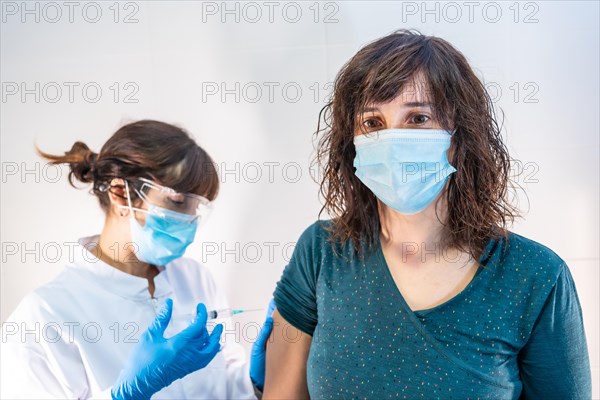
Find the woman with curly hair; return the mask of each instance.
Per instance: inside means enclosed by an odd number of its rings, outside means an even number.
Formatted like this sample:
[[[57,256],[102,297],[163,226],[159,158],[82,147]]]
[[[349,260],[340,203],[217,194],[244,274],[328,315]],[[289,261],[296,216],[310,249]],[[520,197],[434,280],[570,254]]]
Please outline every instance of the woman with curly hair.
[[[403,29],[365,46],[342,68],[335,81],[333,99],[321,110],[326,126],[318,148],[318,160],[325,166],[321,190],[331,220],[316,222],[303,232],[275,290],[274,329],[268,346],[264,398],[384,398],[589,399],[591,395],[590,367],[581,309],[571,272],[563,260],[551,250],[534,241],[509,231],[506,226],[519,214],[510,201],[510,159],[495,118],[492,101],[462,54],[446,41]]]

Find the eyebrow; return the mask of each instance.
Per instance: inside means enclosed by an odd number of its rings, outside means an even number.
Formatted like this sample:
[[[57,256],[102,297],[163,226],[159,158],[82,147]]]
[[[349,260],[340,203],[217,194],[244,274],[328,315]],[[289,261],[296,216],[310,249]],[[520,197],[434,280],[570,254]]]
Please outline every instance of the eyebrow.
[[[408,107],[406,108],[413,107],[432,107],[434,103],[424,102],[409,102],[403,104],[403,107]],[[376,111],[379,111],[379,107],[367,107],[362,110],[362,113],[372,112]]]

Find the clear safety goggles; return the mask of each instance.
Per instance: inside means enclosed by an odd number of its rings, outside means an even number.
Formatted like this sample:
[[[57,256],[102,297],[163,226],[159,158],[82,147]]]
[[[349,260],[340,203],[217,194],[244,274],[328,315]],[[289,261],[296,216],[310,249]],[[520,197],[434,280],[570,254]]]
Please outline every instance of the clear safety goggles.
[[[150,180],[143,178],[137,178],[133,179],[125,180],[126,188],[131,188],[143,202],[148,205],[148,209],[144,210],[132,207],[131,208],[135,210],[153,214],[163,218],[174,218],[189,222],[203,222],[208,216],[212,208],[212,203],[205,197],[195,194],[178,192],[171,188],[160,185]]]

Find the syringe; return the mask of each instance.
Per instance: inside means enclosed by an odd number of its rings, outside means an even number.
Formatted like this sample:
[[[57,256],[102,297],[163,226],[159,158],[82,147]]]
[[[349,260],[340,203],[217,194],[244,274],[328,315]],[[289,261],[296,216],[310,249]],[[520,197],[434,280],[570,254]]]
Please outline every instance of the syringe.
[[[246,312],[260,311],[264,309],[252,309],[246,310],[226,308],[225,309],[221,309],[208,311],[208,319],[227,318],[234,316],[232,315],[240,314]]]

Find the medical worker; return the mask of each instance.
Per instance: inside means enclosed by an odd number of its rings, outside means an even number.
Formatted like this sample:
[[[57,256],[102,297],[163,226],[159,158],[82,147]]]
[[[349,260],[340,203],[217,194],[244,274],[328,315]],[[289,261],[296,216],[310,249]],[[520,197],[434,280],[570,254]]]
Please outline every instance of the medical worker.
[[[120,127],[96,155],[83,142],[77,142],[62,156],[39,153],[53,164],[66,163],[70,165],[69,181],[74,186],[76,180],[90,185],[106,215],[102,233],[81,238],[71,249],[67,265],[56,278],[27,295],[3,325],[1,360],[1,398],[74,398],[159,399],[255,399],[255,387],[261,389],[264,378],[264,343],[270,327],[266,324],[252,351],[252,368],[249,372],[243,349],[234,339],[219,341],[226,319],[208,320],[207,310],[228,309],[228,303],[207,268],[195,260],[182,256],[197,234],[198,226],[207,216],[219,187],[219,180],[210,157],[185,131],[173,125],[151,120],[143,120]]]
[[[273,341],[268,344],[264,399],[301,398],[328,399],[591,399],[591,371],[581,308],[570,268],[556,253],[539,243],[509,231],[506,227],[518,213],[510,201],[510,158],[494,115],[494,106],[483,85],[461,53],[443,39],[403,29],[367,44],[343,66],[335,81],[332,101],[323,109],[326,125],[317,151],[324,166],[321,189],[331,220],[315,222],[303,232],[276,288]]]

